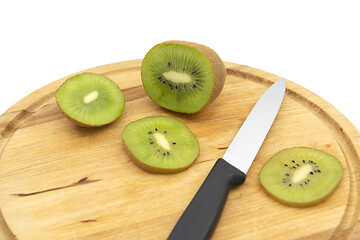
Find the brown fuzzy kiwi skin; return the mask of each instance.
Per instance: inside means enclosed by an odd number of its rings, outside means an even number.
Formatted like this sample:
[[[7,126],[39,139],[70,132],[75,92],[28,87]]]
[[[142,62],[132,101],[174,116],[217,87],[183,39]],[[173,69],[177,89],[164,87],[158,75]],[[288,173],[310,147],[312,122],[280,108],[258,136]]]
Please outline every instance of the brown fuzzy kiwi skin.
[[[211,95],[208,102],[202,107],[199,111],[201,110],[215,100],[219,95],[222,92],[226,77],[226,71],[225,66],[222,60],[216,52],[212,49],[204,45],[192,42],[176,40],[170,40],[162,43],[171,43],[183,45],[191,47],[196,49],[202,53],[209,61],[211,65],[213,73],[214,83]]]
[[[311,207],[321,203],[328,199],[334,192],[338,187],[341,181],[341,179],[339,182],[333,189],[330,193],[322,198],[309,202],[301,203],[295,202],[291,202],[285,201],[277,197],[271,193],[260,183],[261,186],[267,195],[276,201],[284,205],[289,207],[304,208]]]
[[[163,168],[159,168],[150,166],[146,164],[145,164],[136,158],[133,153],[129,150],[124,140],[123,141],[126,151],[130,157],[133,162],[140,168],[147,172],[151,173],[160,174],[173,174],[178,173],[184,171],[193,165],[199,155],[196,158],[193,162],[188,165],[181,168],[167,168],[169,169]]]

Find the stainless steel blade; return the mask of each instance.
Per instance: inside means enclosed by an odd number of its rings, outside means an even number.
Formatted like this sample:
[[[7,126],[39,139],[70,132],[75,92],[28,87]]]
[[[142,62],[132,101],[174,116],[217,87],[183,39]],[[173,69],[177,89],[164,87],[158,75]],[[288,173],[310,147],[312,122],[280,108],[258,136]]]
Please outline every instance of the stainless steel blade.
[[[285,79],[281,79],[275,83],[262,95],[242,125],[223,157],[225,160],[246,174],[258,152],[277,114],[283,99],[285,93],[286,85]]]

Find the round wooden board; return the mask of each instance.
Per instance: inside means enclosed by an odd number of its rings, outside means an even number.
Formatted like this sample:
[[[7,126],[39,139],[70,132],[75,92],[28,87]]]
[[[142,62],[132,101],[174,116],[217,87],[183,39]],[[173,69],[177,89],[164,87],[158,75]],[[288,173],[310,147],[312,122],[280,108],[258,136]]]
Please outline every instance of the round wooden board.
[[[56,104],[54,96],[55,91],[68,77],[56,81],[34,92],[17,103],[0,117],[0,239],[13,240],[69,239],[73,240],[166,239],[168,235],[212,167],[217,158],[222,156],[246,117],[258,99],[267,88],[280,77],[251,67],[226,62],[227,78],[223,91],[215,101],[200,112],[192,115],[173,113],[158,106],[150,100],[142,87],[140,73],[141,59],[101,66],[84,71],[102,74],[114,80],[122,89],[126,99],[125,110],[120,118],[108,126],[92,129],[77,127],[64,117]],[[287,79],[287,91],[279,113],[242,186],[231,191],[223,213],[212,239],[336,239],[360,239],[358,220],[359,214],[359,163],[360,135],[356,128],[338,111],[323,99]],[[259,170],[271,156],[282,149],[296,146],[308,146],[328,152],[340,160],[344,168],[344,176],[338,188],[328,200],[314,207],[298,209],[284,206],[269,198],[260,187]],[[139,118],[157,115],[172,116],[186,123],[200,141],[200,154],[194,165],[182,173],[167,175],[150,174],[138,168],[126,154],[121,136],[122,129],[129,123]]]

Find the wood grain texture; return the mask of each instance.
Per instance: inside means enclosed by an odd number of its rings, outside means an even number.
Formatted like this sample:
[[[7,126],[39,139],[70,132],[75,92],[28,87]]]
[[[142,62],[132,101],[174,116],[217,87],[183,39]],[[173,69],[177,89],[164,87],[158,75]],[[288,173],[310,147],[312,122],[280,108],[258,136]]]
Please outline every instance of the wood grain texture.
[[[120,118],[108,126],[92,129],[77,127],[63,116],[55,103],[54,92],[68,77],[56,81],[32,93],[13,106],[0,117],[0,239],[15,240],[69,239],[74,240],[165,239],[207,175],[217,158],[222,156],[244,120],[258,99],[267,88],[280,77],[251,67],[226,62],[227,76],[223,91],[216,100],[200,112],[192,115],[173,113],[158,106],[149,99],[141,85],[140,71],[141,59],[101,66],[83,71],[103,74],[116,82],[123,91],[126,101],[125,110]],[[283,104],[274,124],[247,175],[247,182],[231,191],[223,213],[212,239],[360,239],[359,215],[360,211],[359,188],[360,168],[359,163],[360,135],[357,129],[336,109],[320,97],[287,79],[287,89]],[[303,209],[286,207],[270,199],[261,188],[258,173],[266,161],[279,150],[295,146],[308,146],[328,152],[340,160],[344,168],[344,176],[339,187],[329,199],[317,206]],[[157,115],[171,116],[185,122],[200,142],[200,154],[194,165],[184,172],[172,175],[160,175],[147,173],[137,167],[125,152],[121,137],[122,130],[130,122],[143,117]]]

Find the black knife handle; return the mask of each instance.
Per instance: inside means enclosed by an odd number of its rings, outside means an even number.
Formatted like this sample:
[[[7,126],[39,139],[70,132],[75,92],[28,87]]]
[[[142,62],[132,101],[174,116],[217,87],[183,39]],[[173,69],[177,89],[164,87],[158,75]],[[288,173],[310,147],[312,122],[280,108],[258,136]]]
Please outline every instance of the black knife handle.
[[[236,186],[240,185],[245,181],[246,177],[244,173],[227,162],[223,159],[219,158],[208,175],[198,191],[192,200],[175,226],[168,239],[169,240],[204,240],[209,239],[218,221],[225,204],[230,188]]]

